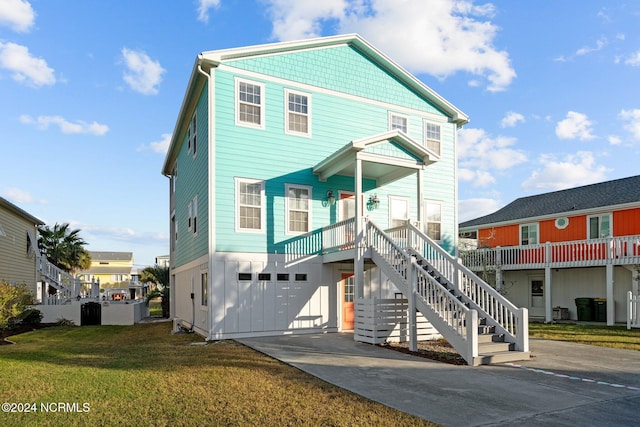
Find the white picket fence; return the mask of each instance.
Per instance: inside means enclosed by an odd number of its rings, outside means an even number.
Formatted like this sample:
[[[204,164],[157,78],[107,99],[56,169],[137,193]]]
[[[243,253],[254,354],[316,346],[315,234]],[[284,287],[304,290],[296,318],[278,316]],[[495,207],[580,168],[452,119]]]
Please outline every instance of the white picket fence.
[[[628,306],[627,327],[628,329],[635,328],[640,328],[640,295],[634,295],[630,290],[627,295]]]

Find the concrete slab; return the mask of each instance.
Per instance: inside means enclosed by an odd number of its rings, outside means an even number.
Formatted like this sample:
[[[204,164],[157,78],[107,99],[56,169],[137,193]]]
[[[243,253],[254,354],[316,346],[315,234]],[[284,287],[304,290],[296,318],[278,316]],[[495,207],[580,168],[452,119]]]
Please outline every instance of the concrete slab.
[[[640,354],[635,351],[607,349],[591,346],[543,340],[531,340],[532,359],[525,362],[477,367],[455,366],[401,353],[372,345],[355,342],[352,334],[335,333],[331,334],[296,335],[242,339],[237,341],[333,384],[397,409],[446,426],[541,425],[577,426],[598,425],[635,426],[640,424]]]

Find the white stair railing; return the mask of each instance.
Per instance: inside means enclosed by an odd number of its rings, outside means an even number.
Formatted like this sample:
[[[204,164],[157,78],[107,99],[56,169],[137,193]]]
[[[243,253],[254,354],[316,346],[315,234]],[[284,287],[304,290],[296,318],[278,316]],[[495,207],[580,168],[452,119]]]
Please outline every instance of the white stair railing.
[[[80,288],[81,284],[80,280],[75,278],[71,275],[48,261],[43,255],[38,258],[38,270],[41,276],[42,281],[53,287],[58,291],[57,295],[48,297],[44,300],[45,304],[54,304],[53,299],[67,301],[80,294]]]
[[[526,308],[518,308],[491,286],[443,249],[419,229],[407,222],[407,245],[416,252],[418,256],[452,286],[459,291],[470,307],[478,310],[480,316],[484,317],[488,325],[497,327],[495,332],[505,334],[505,340],[515,343],[516,351],[529,352],[528,335],[528,312]]]

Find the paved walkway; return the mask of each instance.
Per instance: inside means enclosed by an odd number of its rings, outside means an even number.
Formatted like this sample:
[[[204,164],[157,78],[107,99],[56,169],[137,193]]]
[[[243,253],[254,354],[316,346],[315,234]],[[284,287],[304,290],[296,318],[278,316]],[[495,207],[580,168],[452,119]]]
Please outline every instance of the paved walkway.
[[[353,334],[316,334],[240,339],[242,343],[331,383],[386,405],[446,426],[493,426],[497,425],[544,426],[640,426],[640,352],[609,349],[592,346],[544,340],[531,340],[530,347],[533,357],[528,361],[501,365],[474,367],[451,365],[353,341]]]

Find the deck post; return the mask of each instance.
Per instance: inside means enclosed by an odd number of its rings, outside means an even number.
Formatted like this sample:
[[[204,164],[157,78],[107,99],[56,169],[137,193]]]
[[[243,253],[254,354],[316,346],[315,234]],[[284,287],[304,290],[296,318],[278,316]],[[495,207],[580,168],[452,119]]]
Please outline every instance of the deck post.
[[[606,265],[606,295],[607,303],[606,301],[607,315],[607,326],[613,326],[615,322],[615,316],[614,285],[614,265],[609,261]]]
[[[408,298],[408,311],[409,333],[409,349],[414,352],[417,351],[417,333],[416,304],[417,282],[417,275],[415,272],[415,257],[407,257],[407,279],[410,286],[410,294]]]
[[[545,306],[545,323],[551,323],[553,319],[552,314],[553,310],[552,309],[552,275],[551,268],[548,264],[545,267],[545,284],[544,288]]]
[[[364,297],[364,275],[363,232],[363,217],[362,194],[362,160],[356,156],[354,173],[355,185],[355,244],[354,267],[354,271],[355,299],[357,300]]]

